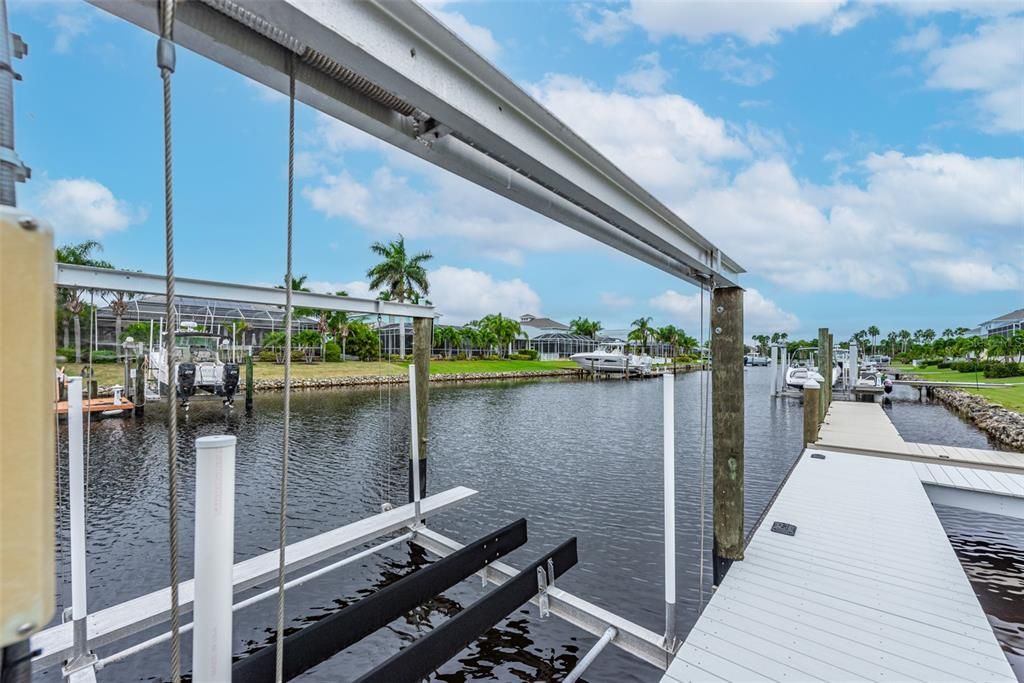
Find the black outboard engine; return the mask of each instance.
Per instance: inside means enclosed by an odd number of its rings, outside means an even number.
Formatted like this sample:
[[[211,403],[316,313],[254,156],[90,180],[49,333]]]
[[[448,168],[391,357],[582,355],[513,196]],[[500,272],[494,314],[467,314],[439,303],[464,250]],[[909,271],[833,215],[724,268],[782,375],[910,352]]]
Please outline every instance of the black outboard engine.
[[[178,371],[178,377],[177,390],[178,396],[182,401],[187,403],[188,397],[194,395],[195,389],[196,366],[192,363],[181,363],[177,365]]]
[[[237,390],[239,382],[239,365],[234,363],[224,364],[222,378],[222,390],[225,397],[225,403],[232,403],[234,394]]]

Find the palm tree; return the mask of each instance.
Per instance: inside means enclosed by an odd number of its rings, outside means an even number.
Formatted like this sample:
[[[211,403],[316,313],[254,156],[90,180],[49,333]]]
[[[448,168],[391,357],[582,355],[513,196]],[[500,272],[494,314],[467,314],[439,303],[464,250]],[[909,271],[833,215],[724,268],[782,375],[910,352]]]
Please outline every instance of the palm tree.
[[[426,269],[423,264],[433,257],[429,252],[422,252],[411,257],[407,254],[403,235],[399,235],[399,239],[385,244],[376,242],[371,245],[370,250],[385,260],[366,271],[370,280],[369,287],[375,290],[385,288],[391,298],[401,303],[429,293],[429,286]],[[400,356],[405,357],[405,332],[404,319],[400,319]]]
[[[643,352],[646,352],[647,343],[651,335],[651,329],[650,324],[653,318],[649,317],[642,317],[635,320],[631,323],[632,329],[627,337],[631,340],[639,341]]]
[[[1010,342],[1010,338],[999,335],[994,335],[987,338],[985,344],[989,358],[999,357],[1005,359],[1009,354]]]
[[[947,328],[943,330],[941,336],[944,338],[951,338],[957,336],[952,328]]]
[[[657,329],[656,334],[658,341],[669,344],[671,356],[674,358],[677,354],[676,351],[681,339],[685,334],[682,330],[671,324]]]
[[[870,325],[867,330],[867,334],[871,337],[872,342],[872,346],[873,354],[877,349],[877,338],[880,333],[879,328],[875,325]]]
[[[1018,329],[1009,337],[1009,342],[1008,353],[1016,355],[1019,362],[1024,356],[1024,329]]]
[[[912,337],[911,333],[907,329],[899,330],[898,337],[902,343],[902,351],[906,353],[907,347],[907,343]]]
[[[480,320],[479,325],[481,330],[493,335],[494,341],[499,345],[502,355],[507,355],[509,349],[514,340],[522,336],[523,332],[520,323],[513,319],[504,317],[501,313],[486,316]]]
[[[115,339],[120,342],[123,316],[127,313],[129,302],[137,295],[134,293],[119,291],[109,292],[108,302],[115,319]],[[122,348],[119,342],[115,347],[116,357],[120,360],[122,353]]]
[[[451,351],[453,346],[458,346],[461,340],[461,335],[459,330],[452,326],[437,326],[434,332],[434,344],[445,349],[445,354],[447,358],[451,358]]]
[[[58,263],[87,266],[102,268],[113,268],[112,264],[104,260],[94,258],[92,254],[102,251],[102,246],[97,240],[87,240],[79,243],[60,246],[55,251],[55,258]],[[75,344],[75,363],[81,363],[81,315],[89,309],[83,298],[83,292],[77,289],[61,288],[58,292],[58,302],[70,315],[74,322]],[[67,339],[67,318],[62,322],[65,326],[65,344]]]
[[[480,344],[479,337],[479,331],[471,325],[467,325],[458,331],[460,347],[468,351],[470,357],[474,348],[478,348]]]
[[[600,321],[593,321],[582,317],[578,317],[570,322],[570,328],[572,333],[581,336],[589,337],[593,339],[596,338],[598,332],[602,329]]]

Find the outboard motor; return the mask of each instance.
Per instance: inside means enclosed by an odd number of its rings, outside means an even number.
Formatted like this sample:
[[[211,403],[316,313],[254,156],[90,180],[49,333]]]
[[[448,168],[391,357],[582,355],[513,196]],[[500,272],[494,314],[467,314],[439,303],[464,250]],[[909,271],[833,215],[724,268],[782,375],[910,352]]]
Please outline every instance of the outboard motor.
[[[225,403],[229,403],[233,402],[233,395],[237,390],[239,382],[239,365],[234,363],[224,364],[222,377],[223,393],[225,397]]]
[[[185,402],[187,402],[188,397],[194,395],[195,389],[196,367],[194,363],[180,363],[178,366],[178,383],[177,388],[178,396]]]
[[[890,394],[893,390],[893,385],[892,380],[887,378],[883,382],[883,389],[886,394]]]

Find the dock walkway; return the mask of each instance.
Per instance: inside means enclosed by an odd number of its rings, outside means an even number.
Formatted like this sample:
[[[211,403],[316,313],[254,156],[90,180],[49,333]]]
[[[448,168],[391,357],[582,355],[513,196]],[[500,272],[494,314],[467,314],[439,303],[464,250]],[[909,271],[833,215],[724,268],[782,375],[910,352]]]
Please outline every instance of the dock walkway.
[[[734,564],[678,652],[662,682],[792,680],[900,680],[1017,681],[934,510],[930,490],[943,475],[946,489],[961,491],[954,483],[959,475],[987,499],[989,490],[1021,486],[1024,475],[998,472],[998,479],[978,472],[982,463],[1017,467],[1012,454],[982,451],[959,455],[957,462],[973,454],[973,468],[914,461],[914,457],[940,459],[904,441],[877,404],[836,402],[820,432],[820,442],[804,452],[747,548],[745,560]],[[778,532],[778,523],[796,527],[793,536]],[[875,452],[854,452],[866,445]],[[887,450],[892,457],[876,457]]]

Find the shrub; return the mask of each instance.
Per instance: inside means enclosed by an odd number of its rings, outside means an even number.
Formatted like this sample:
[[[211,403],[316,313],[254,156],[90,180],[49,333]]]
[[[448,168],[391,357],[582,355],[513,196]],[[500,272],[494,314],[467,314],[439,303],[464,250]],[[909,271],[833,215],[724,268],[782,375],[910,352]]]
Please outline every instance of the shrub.
[[[519,352],[518,353],[510,354],[508,358],[510,359],[508,360],[527,361],[537,360],[533,355],[527,353]]]
[[[467,360],[467,356],[465,352],[460,352],[455,356],[455,360],[463,361]]]
[[[129,324],[123,328],[120,338],[122,342],[128,337],[132,337],[135,342],[148,342],[153,324],[152,322],[137,321]]]
[[[398,354],[389,354],[386,359],[389,362],[394,363],[398,363],[403,362],[404,359]]]
[[[1002,362],[990,361],[985,364],[983,376],[986,378],[1005,378],[1018,376],[1022,374],[1022,369],[1021,364],[1014,362]]]
[[[284,331],[275,331],[265,335],[262,339],[261,344],[264,347],[283,347],[285,343],[285,335]]]
[[[104,363],[112,363],[117,362],[117,354],[115,351],[107,350],[96,350],[91,352],[87,352],[83,355],[87,357],[91,357],[91,361],[93,364]]]
[[[293,347],[319,347],[322,340],[320,333],[315,330],[303,330],[294,334],[292,339]]]
[[[276,352],[269,350],[262,350],[257,354],[256,359],[261,362],[276,362],[277,358]]]
[[[327,362],[341,362],[341,347],[336,342],[332,341],[326,343],[324,349],[324,360]]]
[[[962,373],[972,373],[984,370],[983,365],[980,361],[958,361],[953,363],[952,364],[952,369]]]
[[[539,357],[539,353],[536,349],[532,349],[526,348],[518,351],[515,355],[518,356],[522,356],[524,360],[537,360]]]
[[[75,358],[75,353],[73,348],[57,347],[55,355],[59,357],[63,357],[65,360],[70,361]]]
[[[358,321],[354,321],[349,324],[349,333],[346,344],[346,351],[364,361],[377,360],[379,351],[379,339],[377,333],[365,323]]]
[[[947,361],[943,360],[938,363],[937,366],[938,369],[950,369],[953,363],[951,361]]]

